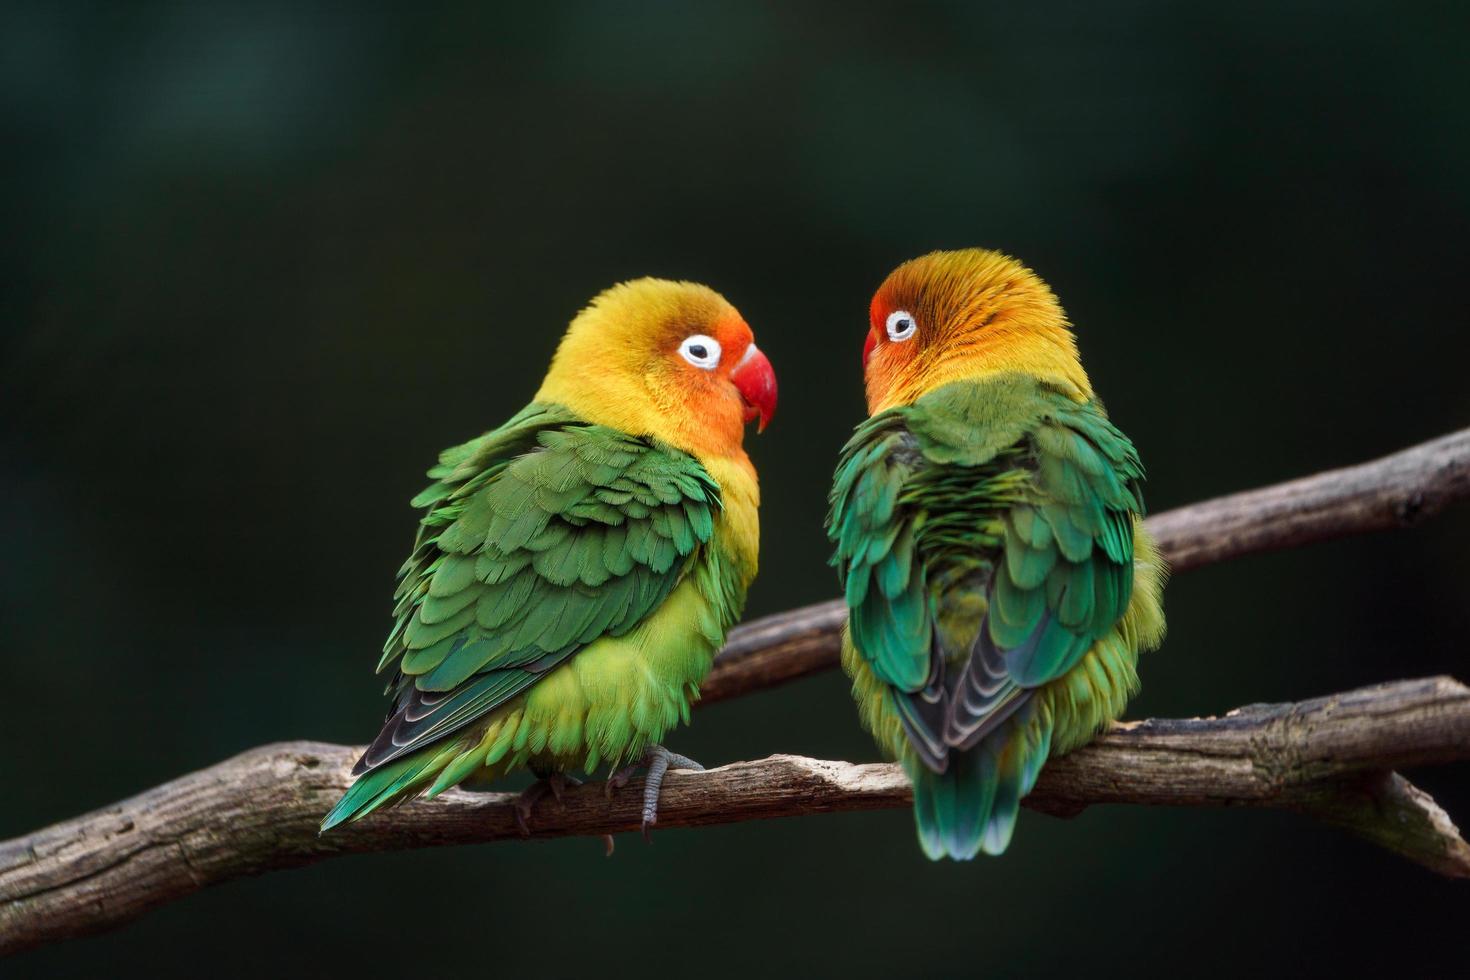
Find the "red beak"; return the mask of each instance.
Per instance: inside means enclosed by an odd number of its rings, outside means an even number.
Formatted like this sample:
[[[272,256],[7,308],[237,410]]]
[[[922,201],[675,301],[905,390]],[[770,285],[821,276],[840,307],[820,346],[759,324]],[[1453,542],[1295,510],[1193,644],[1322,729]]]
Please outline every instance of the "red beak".
[[[730,375],[731,380],[741,395],[744,402],[744,421],[748,423],[759,418],[758,432],[763,431],[774,414],[777,401],[777,381],[772,365],[755,344],[751,343]]]
[[[866,338],[863,350],[863,365],[866,367],[876,344],[877,338],[876,331],[870,331]]]

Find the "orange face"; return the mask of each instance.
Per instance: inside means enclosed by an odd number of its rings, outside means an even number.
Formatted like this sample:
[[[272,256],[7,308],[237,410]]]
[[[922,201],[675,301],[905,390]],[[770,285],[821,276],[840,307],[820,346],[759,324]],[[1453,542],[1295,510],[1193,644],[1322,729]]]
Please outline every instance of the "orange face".
[[[755,344],[752,331],[739,314],[731,310],[707,322],[672,321],[663,331],[662,348],[669,384],[683,390],[683,396],[689,404],[698,404],[720,416],[731,417],[738,413],[741,424],[759,420],[758,431],[763,431],[774,414],[777,398],[777,382],[771,363]]]
[[[894,379],[900,371],[909,367],[920,347],[928,341],[931,331],[926,331],[923,340],[918,335],[918,319],[907,307],[918,304],[901,302],[885,288],[876,293],[870,305],[870,329],[863,348],[863,359],[865,383],[870,403],[874,401],[876,394],[890,390]]]
[[[933,253],[908,261],[893,271],[873,296],[863,354],[866,392],[870,411],[910,402],[936,386],[957,379],[1010,370],[1083,379],[1064,316],[1052,293],[1036,275],[1013,259],[996,252],[970,249]]]
[[[915,267],[925,260],[914,260],[893,271],[871,300],[869,315],[870,327],[863,349],[865,384],[870,405],[882,400],[902,378],[915,374],[923,361],[937,357],[947,338],[955,332],[954,318],[965,313],[964,304],[955,302],[953,283],[949,278],[935,275],[939,271],[926,262],[922,268]]]
[[[737,310],[717,292],[701,284],[646,278],[623,283],[601,293],[571,322],[536,398],[566,406],[588,420],[626,432],[649,435],[702,457],[741,456],[745,423],[758,420],[762,429],[775,412],[777,388],[771,364],[754,343],[751,330]]]

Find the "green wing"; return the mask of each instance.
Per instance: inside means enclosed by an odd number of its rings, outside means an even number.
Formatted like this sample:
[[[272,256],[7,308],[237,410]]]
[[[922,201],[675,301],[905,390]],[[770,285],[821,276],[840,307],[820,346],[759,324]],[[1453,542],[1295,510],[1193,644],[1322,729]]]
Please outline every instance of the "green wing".
[[[627,633],[659,606],[682,578],[697,551],[710,541],[720,503],[718,486],[693,456],[579,419],[559,406],[533,404],[495,431],[446,452],[429,475],[437,480],[413,502],[427,508],[413,554],[400,571],[396,625],[386,644],[380,670],[396,664],[393,707],[384,728],[354,769],[357,775],[384,765],[461,729],[522,692],[579,649],[601,636]]]
[[[1050,751],[1052,717],[1036,710],[1032,692],[1066,673],[1124,616],[1132,592],[1133,516],[1142,513],[1142,467],[1132,445],[1107,419],[1098,403],[1079,404],[1031,377],[1014,375],[944,386],[910,406],[878,414],[859,427],[844,450],[834,480],[828,525],[849,608],[850,642],[885,688],[884,700],[900,720],[905,741],[891,748],[903,761],[913,783],[919,840],[928,856],[968,859],[981,850],[999,854],[1009,843],[1020,800],[1031,788]]]
[[[855,648],[889,689],[913,751],[930,771],[943,773],[955,752],[971,749],[1027,703],[1030,691],[1066,673],[1125,613],[1132,589],[1132,516],[1142,512],[1142,466],[1129,440],[1108,421],[1097,403],[1080,404],[1030,378],[1010,375],[990,381],[949,384],[909,406],[878,414],[859,427],[845,448],[834,479],[829,526],[850,612],[850,634]],[[1044,751],[1025,768],[1039,770]]]

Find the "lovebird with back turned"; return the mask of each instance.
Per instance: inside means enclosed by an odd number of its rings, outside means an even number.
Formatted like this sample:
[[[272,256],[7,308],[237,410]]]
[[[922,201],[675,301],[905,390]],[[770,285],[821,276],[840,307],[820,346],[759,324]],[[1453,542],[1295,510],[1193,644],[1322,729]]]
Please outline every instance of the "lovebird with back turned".
[[[1110,422],[1080,363],[1071,328],[1054,294],[1033,272],[1002,253],[973,249],[929,254],[896,268],[873,297],[863,360],[869,413],[842,451],[830,497],[829,529],[850,615],[841,654],[863,722],[887,756],[900,762],[911,780],[919,842],[930,859],[1002,853],[1010,843],[1019,807],[1048,758],[1081,746],[1121,712],[1138,687],[1137,654],[1160,644],[1165,629],[1160,595],[1167,571],[1142,520],[1144,468],[1130,440]]]
[[[705,285],[643,278],[604,291],[571,322],[535,399],[502,426],[443,453],[413,505],[424,509],[414,549],[399,573],[395,619],[378,670],[393,669],[387,722],[353,769],[356,780],[323,821],[323,831],[420,793],[431,797],[465,780],[480,783],[526,767],[541,779],[518,800],[515,813],[524,831],[537,797],[570,781],[569,770],[612,767],[610,786],[622,785],[636,766],[645,766],[644,831],[655,822],[659,785],[668,767],[699,768],[660,746],[665,733],[688,714],[728,628],[737,620],[757,567],[759,490],[755,470],[742,446],[746,422],[768,423],[776,404],[776,375],[739,312]]]

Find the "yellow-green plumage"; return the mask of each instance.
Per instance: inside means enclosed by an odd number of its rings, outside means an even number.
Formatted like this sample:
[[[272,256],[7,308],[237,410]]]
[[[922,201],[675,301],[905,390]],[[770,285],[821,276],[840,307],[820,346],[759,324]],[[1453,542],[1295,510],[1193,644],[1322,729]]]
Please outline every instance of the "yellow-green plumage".
[[[636,761],[683,721],[757,570],[759,491],[754,468],[742,448],[744,423],[775,412],[775,374],[737,310],[715,291],[701,284],[646,278],[620,284],[601,293],[571,321],[532,403],[500,427],[442,454],[415,506],[425,508],[414,549],[400,571],[395,618],[378,670],[392,670],[389,719],[353,770],[358,779],[326,817],[324,830],[411,796],[436,793],[463,781],[482,782],[524,767],[544,776]],[[645,786],[645,827],[656,819],[657,778]]]
[[[389,721],[355,768],[359,779],[323,822],[324,831],[410,794],[435,794],[470,777],[483,781],[527,766],[541,773],[628,763],[684,720],[728,627],[737,619],[754,569],[751,557],[731,545],[722,487],[695,457],[666,444],[585,422],[561,405],[534,403],[497,430],[444,453],[431,475],[437,481],[413,501],[427,508],[413,553],[401,570],[396,624],[379,668],[396,667]],[[754,510],[752,502],[740,495],[734,505]]]
[[[888,755],[902,762],[913,783],[920,844],[931,858],[1001,853],[1009,842],[1020,800],[1030,790],[1047,758],[1079,746],[1119,713],[1137,687],[1136,653],[1157,644],[1164,630],[1160,594],[1165,572],[1140,518],[1142,467],[1129,440],[1108,422],[1099,402],[1026,373],[1001,373],[942,385],[907,404],[885,409],[861,424],[845,449],[835,476],[829,525],[851,615],[842,655],[864,723]]]

